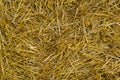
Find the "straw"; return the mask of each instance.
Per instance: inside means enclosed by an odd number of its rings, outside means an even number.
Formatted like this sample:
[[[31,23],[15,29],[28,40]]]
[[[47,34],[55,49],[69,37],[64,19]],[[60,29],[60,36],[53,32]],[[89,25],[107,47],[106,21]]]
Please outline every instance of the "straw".
[[[120,13],[120,0],[0,0],[0,80],[119,80],[120,78]]]

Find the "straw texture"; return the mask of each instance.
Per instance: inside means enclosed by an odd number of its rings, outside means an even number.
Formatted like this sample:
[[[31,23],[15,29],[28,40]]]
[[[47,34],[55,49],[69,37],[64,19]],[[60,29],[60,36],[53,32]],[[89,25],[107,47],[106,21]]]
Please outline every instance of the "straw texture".
[[[120,80],[120,0],[0,0],[0,80]]]

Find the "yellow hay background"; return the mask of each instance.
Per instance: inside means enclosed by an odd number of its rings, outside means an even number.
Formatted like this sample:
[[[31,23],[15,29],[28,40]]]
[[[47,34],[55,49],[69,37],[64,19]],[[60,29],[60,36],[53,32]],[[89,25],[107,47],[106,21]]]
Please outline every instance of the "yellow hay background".
[[[120,80],[120,0],[0,0],[0,80]]]

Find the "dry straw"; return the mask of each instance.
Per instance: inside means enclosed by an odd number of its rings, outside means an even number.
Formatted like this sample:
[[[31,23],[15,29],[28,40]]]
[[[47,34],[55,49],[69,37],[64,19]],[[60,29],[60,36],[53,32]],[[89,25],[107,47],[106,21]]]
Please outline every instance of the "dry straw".
[[[120,0],[0,0],[0,80],[120,80]]]

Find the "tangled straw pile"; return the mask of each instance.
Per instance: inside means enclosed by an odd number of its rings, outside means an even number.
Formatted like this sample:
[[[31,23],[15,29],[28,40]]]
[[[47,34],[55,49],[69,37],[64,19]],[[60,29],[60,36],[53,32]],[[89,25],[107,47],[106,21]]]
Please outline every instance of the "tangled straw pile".
[[[0,76],[1,80],[120,80],[120,0],[0,0]]]

